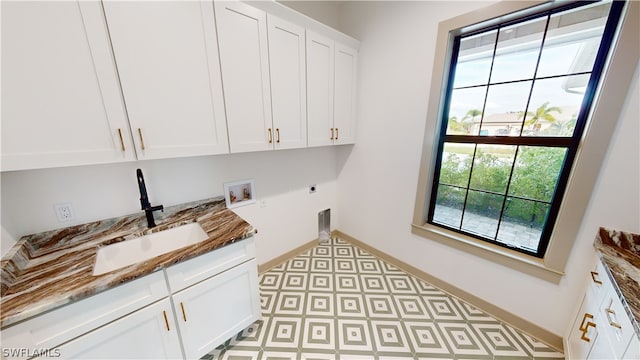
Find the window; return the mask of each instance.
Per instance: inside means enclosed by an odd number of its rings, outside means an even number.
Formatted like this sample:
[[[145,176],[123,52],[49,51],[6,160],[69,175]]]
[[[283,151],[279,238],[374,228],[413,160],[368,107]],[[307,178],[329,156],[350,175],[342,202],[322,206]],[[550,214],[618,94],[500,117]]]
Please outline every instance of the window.
[[[441,125],[426,223],[536,257],[544,258],[572,167],[594,99],[595,93],[625,2],[594,2],[579,2],[469,32],[463,32],[453,38],[450,69],[441,114]]]
[[[438,26],[427,108],[422,157],[420,163],[411,231],[415,235],[556,284],[562,279],[575,242],[592,240],[581,239],[582,222],[614,131],[629,98],[630,86],[637,77],[636,69],[640,60],[638,49],[638,29],[640,25],[640,1],[571,2],[551,1],[532,7],[531,2],[501,1],[484,8],[441,21]],[[521,203],[532,204],[533,200],[526,191],[514,192],[516,172],[522,169],[519,162],[526,150],[565,151],[550,204],[542,225],[538,225],[539,239],[526,247],[498,241],[498,231],[505,220],[517,223],[514,213],[487,207],[494,225],[498,222],[495,236],[486,236],[480,231],[462,229],[463,217],[459,224],[449,224],[434,218],[442,169],[452,176],[444,181],[452,192],[465,192],[464,200],[460,201],[457,210],[471,214],[477,198],[486,197],[502,206],[510,198],[521,198]],[[528,23],[535,25],[535,20],[545,21],[545,28],[539,41],[540,53],[530,76],[506,80],[508,73],[496,73],[503,78],[491,84],[492,67],[487,75],[470,69],[469,83],[460,82],[465,70],[458,58],[470,52],[472,47],[462,47],[462,40],[480,39],[494,31],[493,47],[487,46],[487,55],[477,51],[475,58],[481,63],[482,56],[495,67],[518,59],[513,52],[492,54],[510,43],[499,43],[500,33]],[[560,66],[563,62],[566,68],[582,69],[572,55],[559,56],[553,61],[545,61],[552,36],[560,34],[558,28],[571,29],[580,23],[590,24],[589,20],[602,19],[607,16],[600,42],[610,52],[606,57],[597,51],[591,69],[559,73],[548,66]],[[552,82],[568,79],[559,89],[584,92],[574,126],[551,133],[552,121],[510,121],[530,114],[547,101],[538,101],[540,82]],[[498,121],[488,122],[493,104],[486,101],[487,94],[498,100],[501,89],[510,84],[526,83],[528,79],[531,85],[524,109],[493,113],[502,115],[503,125]],[[471,181],[473,168],[490,167],[513,157],[505,191],[495,179],[479,188],[479,177]],[[497,89],[480,97],[480,101],[458,110],[450,111],[456,87],[471,93],[474,85],[483,85],[471,76],[487,77],[485,87]],[[558,120],[569,113],[555,100],[560,98],[553,94],[545,108]],[[466,166],[469,174],[467,185],[445,171],[458,171]],[[609,14],[594,18],[593,13],[602,5],[608,6]],[[540,218],[538,211],[535,219],[517,220],[531,228]],[[446,161],[448,153],[461,154],[457,164]],[[573,21],[559,22],[563,15],[572,15]],[[575,82],[576,77],[587,74],[590,80]],[[565,40],[587,33],[566,33]],[[529,157],[540,160],[539,154],[529,151]],[[562,113],[548,110],[555,106],[562,108]],[[562,48],[556,48],[556,54],[566,54]],[[573,134],[567,137],[566,130],[573,127]],[[553,19],[559,25],[554,27],[553,21],[546,24],[547,19]],[[522,48],[530,44],[522,37]],[[472,147],[475,152],[463,151],[465,147]],[[473,109],[482,111],[480,116],[476,112],[466,113]],[[476,191],[470,200],[466,193]],[[555,40],[560,41],[564,37],[556,36]],[[502,93],[516,94],[515,90]],[[523,63],[518,69],[526,70]],[[490,151],[491,146],[499,149]]]

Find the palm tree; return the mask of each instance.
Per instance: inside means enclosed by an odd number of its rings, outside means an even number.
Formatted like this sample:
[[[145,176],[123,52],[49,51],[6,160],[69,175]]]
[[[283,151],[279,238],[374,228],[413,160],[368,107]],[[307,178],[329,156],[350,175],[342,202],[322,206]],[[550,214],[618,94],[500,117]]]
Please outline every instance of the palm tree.
[[[470,109],[460,121],[459,123],[460,127],[460,130],[465,134],[470,134],[475,121],[477,116],[481,116],[482,115],[482,111],[477,109]]]
[[[456,116],[448,118],[448,131],[457,134],[469,134],[473,125],[474,121],[476,117],[481,115],[483,113],[479,110],[475,109],[470,109],[460,121]]]
[[[474,121],[476,116],[478,116],[482,115],[482,111],[477,109],[472,109],[468,111],[463,118],[462,121],[464,121],[467,119],[471,118],[472,121]]]
[[[573,134],[577,121],[577,116],[573,116],[571,120],[563,120],[565,121],[558,120],[552,123],[548,130],[549,133],[553,135],[570,136]]]
[[[557,119],[552,115],[552,112],[562,113],[562,109],[556,106],[548,107],[549,102],[545,102],[533,112],[527,111],[526,115],[527,119],[523,122],[525,126],[532,126],[535,128],[539,128],[539,124],[542,120],[550,123],[554,123]]]

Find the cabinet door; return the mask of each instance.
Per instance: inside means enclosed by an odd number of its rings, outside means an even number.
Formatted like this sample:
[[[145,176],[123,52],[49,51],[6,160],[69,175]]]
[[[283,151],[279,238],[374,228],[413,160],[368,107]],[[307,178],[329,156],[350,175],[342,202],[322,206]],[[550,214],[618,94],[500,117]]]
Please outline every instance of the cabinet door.
[[[99,2],[62,2],[2,1],[2,11],[2,108],[1,112],[2,122],[2,170],[13,170],[91,164],[135,160],[130,134],[113,61],[101,7]]]
[[[260,301],[257,269],[257,265],[254,259],[172,295],[184,348],[186,358],[191,359],[200,358],[255,321],[260,318]]]
[[[624,360],[635,360],[640,359],[640,341],[638,337],[634,337],[631,341],[627,349],[622,358]]]
[[[597,323],[601,324],[600,332],[606,337],[613,351],[614,356],[610,356],[617,359],[622,358],[631,340],[636,336],[635,331],[627,313],[620,300],[618,293],[612,287],[600,307],[600,311],[599,315],[602,319]]]
[[[590,296],[585,296],[581,306],[568,334],[566,353],[568,359],[586,359],[596,341],[599,337],[599,325],[597,325],[598,304]]]
[[[356,96],[357,53],[356,50],[336,42],[335,49],[335,70],[334,103],[334,117],[335,137],[334,139],[336,144],[351,144],[355,142],[355,118]]]
[[[334,130],[332,131],[334,119],[334,41],[308,30],[306,31],[307,88],[307,108],[308,146],[317,146],[332,145],[334,136]]]
[[[212,2],[171,1],[153,2],[105,1],[104,6],[132,131],[139,159],[147,159],[228,153],[227,136],[213,7]]]
[[[58,348],[60,356],[65,359],[168,359],[183,358],[180,342],[169,299],[165,299],[158,302],[93,331],[59,347]]]
[[[306,107],[305,42],[305,29],[269,14],[267,17],[268,27],[269,57],[272,105],[273,123],[275,134],[275,149],[303,148],[307,146]]]
[[[231,152],[241,152],[273,149],[274,133],[272,126],[267,40],[266,13],[245,4],[237,2],[215,2],[215,8],[223,83],[230,147]]]
[[[585,359],[592,360],[610,360],[617,359],[614,354],[614,352],[609,343],[606,337],[601,334],[593,341],[590,353]],[[598,324],[602,324],[602,322],[598,320]],[[575,359],[581,359],[580,357]]]

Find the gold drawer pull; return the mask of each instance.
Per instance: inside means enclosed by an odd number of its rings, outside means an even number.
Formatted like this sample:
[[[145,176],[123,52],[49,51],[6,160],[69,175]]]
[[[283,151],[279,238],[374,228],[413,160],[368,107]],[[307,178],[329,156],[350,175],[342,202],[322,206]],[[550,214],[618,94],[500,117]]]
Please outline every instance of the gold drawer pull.
[[[592,319],[594,318],[592,314],[586,313],[585,314],[580,325],[579,330],[582,332],[581,339],[587,342],[590,342],[591,338],[590,340],[586,335],[590,326],[596,327],[596,324],[590,321],[586,322],[586,325],[585,322],[588,319]]]
[[[587,323],[584,330],[582,331],[581,340],[583,340],[587,342],[590,342],[591,339],[586,336],[589,328],[591,326],[596,327],[596,324],[592,322],[587,322]]]
[[[145,150],[145,146],[143,137],[141,128],[138,128],[138,131],[141,145],[141,149],[144,150]]]
[[[330,131],[331,131],[331,135],[330,140],[334,140],[334,128],[331,128]]]
[[[187,320],[186,315],[184,307],[183,302],[180,302],[181,310],[182,310],[183,318],[186,323]]]
[[[591,274],[592,279],[594,283],[601,285],[603,284],[602,281],[597,278],[599,275],[599,273],[597,272],[592,271]]]
[[[126,151],[125,146],[123,139],[122,131],[121,128],[116,129],[118,130],[119,137],[121,144],[121,149],[123,152]]]
[[[280,132],[279,128],[276,128],[276,135],[277,135],[276,139],[276,143],[280,143]]]
[[[335,128],[336,133],[335,140],[338,140],[339,136],[339,128]]]
[[[579,330],[582,332],[581,339],[587,342],[590,342],[590,340],[586,335],[590,326],[596,327],[596,324],[590,321],[586,322],[588,318],[589,319],[593,319],[594,318],[592,314],[586,313],[585,314],[580,325]]]
[[[581,324],[579,328],[580,331],[586,331],[586,328],[585,323],[586,319],[593,319],[594,317],[592,314],[586,313],[585,314],[583,317]]]
[[[607,320],[611,326],[620,329],[622,329],[622,326],[618,323],[612,320],[611,319],[610,315],[614,315],[615,317],[615,311],[609,308],[608,308],[604,311],[606,311]]]
[[[163,310],[163,314],[166,327],[167,331],[170,331],[170,329],[167,316],[166,311]]]
[[[270,145],[273,141],[272,134],[272,129],[270,128],[268,128],[268,132],[269,138],[268,142]]]

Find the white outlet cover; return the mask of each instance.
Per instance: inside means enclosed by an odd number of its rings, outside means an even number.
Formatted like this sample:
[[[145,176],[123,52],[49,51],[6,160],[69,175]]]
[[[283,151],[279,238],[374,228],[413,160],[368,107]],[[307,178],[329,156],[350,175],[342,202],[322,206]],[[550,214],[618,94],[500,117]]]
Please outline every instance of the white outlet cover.
[[[59,222],[67,222],[73,220],[75,216],[74,213],[73,208],[71,203],[61,203],[57,204],[54,204],[56,215]]]

